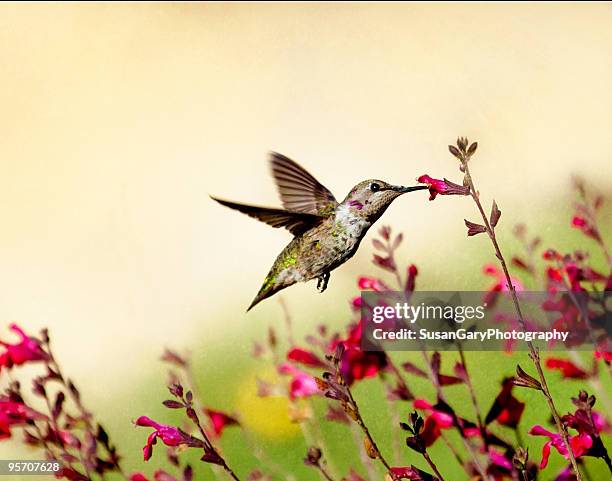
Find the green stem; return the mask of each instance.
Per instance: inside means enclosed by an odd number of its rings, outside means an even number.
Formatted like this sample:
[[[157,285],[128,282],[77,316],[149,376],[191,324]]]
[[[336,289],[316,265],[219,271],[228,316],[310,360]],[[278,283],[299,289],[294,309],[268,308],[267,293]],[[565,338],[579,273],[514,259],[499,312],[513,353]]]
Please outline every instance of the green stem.
[[[470,189],[470,194],[474,201],[481,215],[488,235],[493,245],[495,252],[503,271],[522,330],[526,331],[526,325],[515,288],[511,279],[508,268],[495,234],[494,227],[491,226],[480,201],[478,192],[476,189],[470,173],[467,160],[463,160],[463,165],[465,169],[465,178]],[[568,431],[562,422],[559,414],[556,408],[543,371],[538,350],[534,346],[532,342],[528,341],[527,344],[530,352],[530,356],[537,371],[542,390],[556,425],[558,431],[566,445],[571,465],[576,475],[577,481],[583,481],[576,459],[570,444]]]

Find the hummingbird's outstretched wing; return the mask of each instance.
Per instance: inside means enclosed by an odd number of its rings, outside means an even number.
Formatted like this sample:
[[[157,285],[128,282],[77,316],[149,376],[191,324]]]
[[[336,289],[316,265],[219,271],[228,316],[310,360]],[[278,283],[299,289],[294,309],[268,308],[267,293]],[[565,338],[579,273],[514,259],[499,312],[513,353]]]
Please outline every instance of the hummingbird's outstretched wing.
[[[277,185],[283,206],[289,211],[316,215],[326,217],[332,215],[338,203],[331,192],[316,180],[313,176],[291,159],[278,153],[272,152],[270,156],[270,163],[273,176]]]
[[[212,199],[224,206],[234,209],[259,220],[275,228],[284,227],[296,236],[301,234],[312,227],[318,222],[322,220],[321,216],[300,212],[291,212],[281,209],[268,208],[232,202],[216,198],[211,196]]]

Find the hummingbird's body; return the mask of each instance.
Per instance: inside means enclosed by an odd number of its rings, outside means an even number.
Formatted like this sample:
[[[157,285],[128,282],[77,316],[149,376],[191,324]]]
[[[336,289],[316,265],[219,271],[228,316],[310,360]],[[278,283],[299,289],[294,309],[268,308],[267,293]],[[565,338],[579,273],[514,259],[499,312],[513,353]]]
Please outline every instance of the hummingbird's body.
[[[318,289],[325,290],[331,271],[345,262],[355,254],[361,241],[371,226],[384,212],[393,200],[403,193],[427,188],[426,186],[406,187],[393,186],[379,180],[364,181],[355,186],[342,202],[338,203],[329,190],[293,161],[279,154],[273,153],[271,160],[272,172],[277,184],[285,210],[259,207],[235,203],[212,198],[223,205],[240,211],[275,227],[285,227],[296,236],[278,256],[249,309],[264,299],[295,283],[318,279]]]
[[[265,279],[263,286],[255,300],[257,302],[294,283],[306,281],[324,276],[353,256],[371,223],[365,219],[350,215],[346,208],[346,214],[342,215],[341,210],[334,215],[326,218],[317,225],[292,240],[279,255]]]

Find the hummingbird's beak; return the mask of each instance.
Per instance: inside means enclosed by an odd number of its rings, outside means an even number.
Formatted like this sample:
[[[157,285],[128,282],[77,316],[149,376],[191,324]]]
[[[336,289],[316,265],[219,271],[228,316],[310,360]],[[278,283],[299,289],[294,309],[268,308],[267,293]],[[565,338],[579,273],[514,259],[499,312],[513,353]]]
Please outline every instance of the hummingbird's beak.
[[[394,190],[401,193],[405,193],[420,190],[428,189],[428,185],[419,185],[415,186],[408,187],[404,186],[397,186],[393,187],[393,191]]]

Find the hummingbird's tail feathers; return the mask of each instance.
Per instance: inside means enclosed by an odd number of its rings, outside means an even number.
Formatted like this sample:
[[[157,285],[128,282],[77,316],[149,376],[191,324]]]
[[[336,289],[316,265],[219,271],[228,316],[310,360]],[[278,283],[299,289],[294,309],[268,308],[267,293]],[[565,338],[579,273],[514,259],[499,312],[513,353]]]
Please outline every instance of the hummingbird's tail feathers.
[[[316,215],[298,212],[292,212],[281,209],[268,208],[232,202],[209,196],[214,200],[220,204],[229,208],[236,210],[261,221],[275,228],[283,227],[290,231],[295,236],[299,235],[311,228],[324,218]]]
[[[248,308],[246,312],[250,311],[255,305],[273,295],[289,285],[277,285],[270,283],[266,280],[266,281]]]

